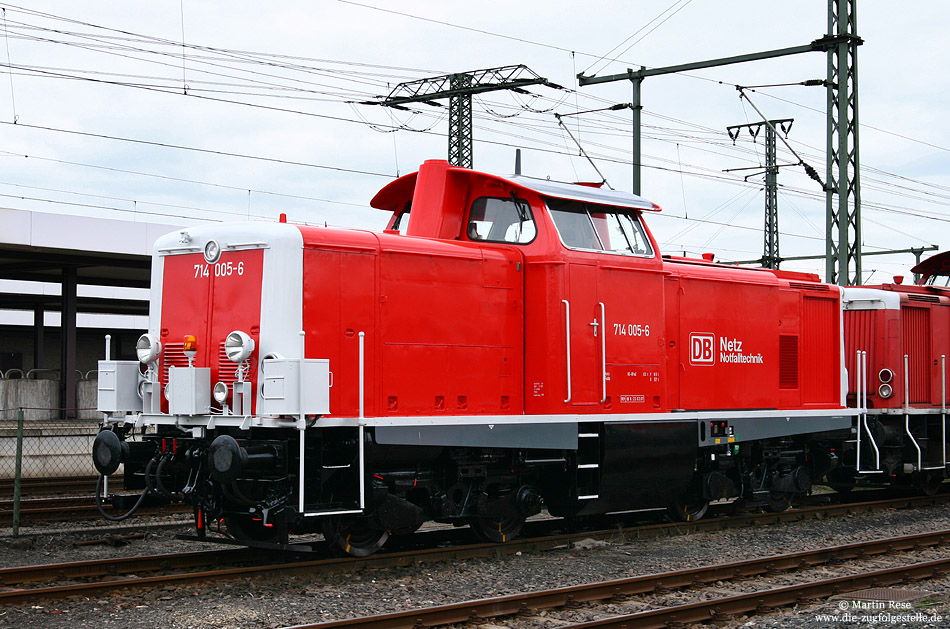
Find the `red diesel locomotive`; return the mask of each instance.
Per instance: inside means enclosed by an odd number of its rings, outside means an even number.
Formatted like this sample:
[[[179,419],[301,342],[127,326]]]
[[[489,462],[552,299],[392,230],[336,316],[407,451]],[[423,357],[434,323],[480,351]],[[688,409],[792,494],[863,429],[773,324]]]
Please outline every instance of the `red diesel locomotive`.
[[[724,266],[707,261],[662,256],[642,217],[660,208],[632,194],[516,176],[504,178],[432,161],[381,189],[370,204],[393,215],[384,233],[271,223],[214,224],[175,232],[156,242],[149,330],[136,344],[140,361],[101,361],[98,404],[106,419],[92,451],[96,468],[106,476],[124,464],[125,483],[193,504],[198,537],[222,520],[233,537],[251,544],[288,544],[288,534],[319,531],[347,552],[361,556],[377,550],[392,533],[409,534],[427,520],[468,524],[481,538],[502,543],[518,533],[526,518],[543,509],[562,517],[668,506],[681,519],[701,518],[710,500],[734,498],[780,510],[825,476],[844,486],[869,470],[908,482],[934,482],[932,450],[920,460],[899,451],[899,467],[871,454],[864,395],[848,404],[851,359],[842,314],[859,299],[808,274]]]
[[[950,274],[950,253],[941,253],[923,262],[911,271],[922,275],[920,285],[907,285],[897,276],[892,283],[870,287],[844,288],[843,299],[846,358],[849,375],[849,403],[862,411],[856,426],[855,440],[845,446],[854,468],[837,470],[830,478],[836,485],[852,486],[857,475],[903,483],[915,481],[928,493],[935,491],[946,476],[947,452],[946,417],[947,395],[947,356],[950,352],[950,289],[937,286],[935,280]]]

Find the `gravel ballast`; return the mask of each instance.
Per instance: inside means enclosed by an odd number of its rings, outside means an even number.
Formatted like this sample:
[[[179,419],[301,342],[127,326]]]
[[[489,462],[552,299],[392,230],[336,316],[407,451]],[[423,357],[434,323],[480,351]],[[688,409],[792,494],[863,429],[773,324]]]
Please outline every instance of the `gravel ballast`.
[[[39,601],[31,605],[0,607],[0,627],[36,628],[77,627],[183,628],[226,627],[248,628],[277,627],[362,616],[516,593],[640,575],[936,530],[950,530],[950,506],[932,506],[783,524],[690,534],[649,540],[585,541],[569,549],[375,570],[369,569],[350,574],[319,576],[275,576],[179,587],[161,587],[92,598],[74,597],[57,601]],[[19,539],[0,537],[0,566],[25,565],[198,550],[207,546],[174,539],[182,529],[146,529],[147,537],[116,548],[108,545],[74,546],[75,541],[104,537],[106,530],[71,531],[33,530]],[[742,618],[705,626],[730,627],[840,627],[873,625],[849,622],[841,603],[850,600],[846,596],[765,616]],[[904,586],[929,593],[913,602],[912,610],[943,617],[939,625],[913,618],[906,623],[886,622],[887,627],[950,626],[950,578],[941,578]],[[564,622],[541,614],[511,621],[517,627],[555,627]],[[771,588],[767,578],[741,586],[750,590]],[[663,594],[642,600],[662,606]],[[496,619],[497,626],[510,624],[504,619]]]

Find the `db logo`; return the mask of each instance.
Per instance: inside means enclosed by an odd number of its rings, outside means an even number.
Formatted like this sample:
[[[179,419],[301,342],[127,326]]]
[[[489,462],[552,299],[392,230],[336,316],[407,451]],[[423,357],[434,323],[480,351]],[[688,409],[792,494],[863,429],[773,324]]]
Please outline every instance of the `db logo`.
[[[715,364],[714,348],[715,342],[715,336],[711,334],[690,333],[689,344],[690,364],[699,365],[711,365]]]

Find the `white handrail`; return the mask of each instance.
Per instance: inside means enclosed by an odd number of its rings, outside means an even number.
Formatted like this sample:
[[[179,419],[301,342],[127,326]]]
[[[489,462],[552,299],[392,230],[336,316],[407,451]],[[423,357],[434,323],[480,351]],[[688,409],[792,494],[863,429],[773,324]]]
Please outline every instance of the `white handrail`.
[[[564,403],[569,403],[572,397],[571,384],[571,346],[570,323],[570,305],[568,300],[561,300],[565,307],[565,325],[566,359],[567,391],[567,397],[564,401]]]
[[[872,433],[867,423],[868,411],[868,386],[867,351],[857,351],[857,360],[856,371],[858,399],[857,404],[860,411],[858,423],[858,434],[856,460],[856,471],[860,473],[884,473],[880,468],[880,452]],[[875,470],[861,470],[860,458],[862,435],[862,427],[867,434],[875,455]]]
[[[303,407],[304,395],[304,362],[306,354],[306,350],[305,331],[299,331],[300,339],[300,358],[298,372],[298,399],[299,411],[297,427],[299,435],[298,502],[298,509],[299,513],[305,513],[305,445],[306,421]]]
[[[917,463],[916,470],[922,470],[922,451],[911,431],[910,426],[910,415],[909,411],[910,407],[909,398],[909,357],[906,353],[904,356],[904,382],[905,402],[904,406],[905,414],[905,432],[910,439],[917,452]]]
[[[359,396],[359,417],[358,436],[359,444],[358,448],[359,468],[359,509],[362,511],[365,507],[365,463],[364,459],[365,455],[364,450],[365,446],[364,442],[365,406],[364,396],[365,386],[365,331],[359,331]]]
[[[599,302],[601,317],[601,345],[602,389],[602,399],[599,401],[602,403],[606,402],[607,396],[607,382],[606,359],[606,348],[605,344],[607,333],[607,327],[605,313],[605,306],[603,302]]]
[[[864,419],[867,414],[862,403],[861,388],[863,377],[861,373],[861,349],[855,353],[854,360],[854,388],[856,395],[855,403],[858,408],[858,445],[854,464],[855,468],[859,473],[861,470],[861,429],[864,423]]]

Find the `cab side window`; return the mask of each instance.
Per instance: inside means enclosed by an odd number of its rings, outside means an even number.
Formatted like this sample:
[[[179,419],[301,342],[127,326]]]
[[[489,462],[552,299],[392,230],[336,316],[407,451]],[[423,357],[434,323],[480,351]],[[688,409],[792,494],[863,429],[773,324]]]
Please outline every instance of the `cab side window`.
[[[525,200],[513,198],[480,197],[473,202],[467,227],[467,235],[470,240],[522,244],[533,241],[537,232],[529,204]]]
[[[401,235],[405,235],[408,227],[410,211],[411,211],[411,200],[405,206],[397,215],[390,228],[391,230],[398,231]]]

